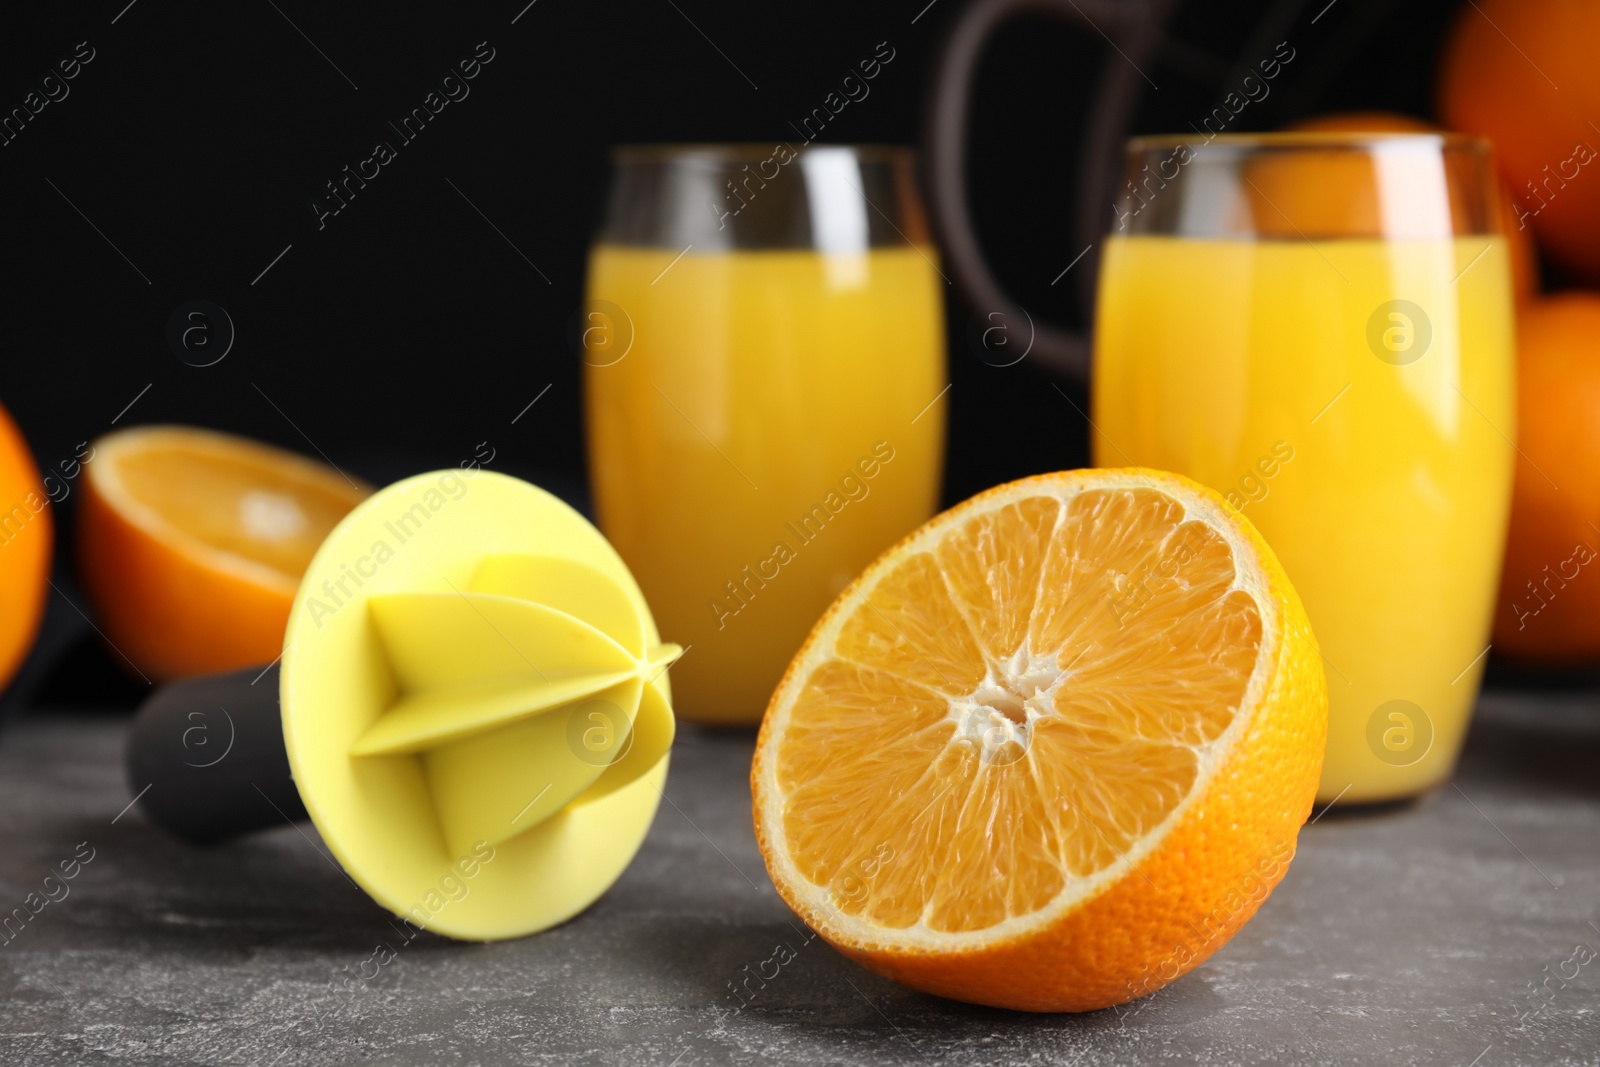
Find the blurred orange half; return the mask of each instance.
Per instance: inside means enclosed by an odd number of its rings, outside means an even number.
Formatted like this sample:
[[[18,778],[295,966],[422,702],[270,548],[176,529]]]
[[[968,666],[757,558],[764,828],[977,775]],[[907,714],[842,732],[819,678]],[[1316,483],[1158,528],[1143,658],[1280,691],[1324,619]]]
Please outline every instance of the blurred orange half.
[[[279,656],[293,597],[303,572],[327,534],[371,489],[323,463],[240,437],[188,427],[154,426],[118,431],[95,441],[94,461],[87,466],[78,540],[79,568],[109,643],[151,682],[269,663]]]

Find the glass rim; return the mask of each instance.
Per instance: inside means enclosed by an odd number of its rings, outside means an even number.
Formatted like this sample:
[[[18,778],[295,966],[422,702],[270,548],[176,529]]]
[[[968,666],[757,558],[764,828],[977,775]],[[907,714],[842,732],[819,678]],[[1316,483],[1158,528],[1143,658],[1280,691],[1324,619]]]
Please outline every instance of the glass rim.
[[[619,164],[703,160],[720,163],[755,163],[771,158],[780,146],[787,147],[797,155],[820,150],[848,150],[866,162],[888,162],[915,161],[919,152],[914,146],[879,143],[836,143],[810,142],[797,147],[785,140],[771,142],[650,142],[617,144],[609,147],[608,154],[612,161]]]
[[[1454,131],[1323,131],[1309,130],[1200,135],[1201,144],[1195,145],[1196,138],[1181,134],[1156,134],[1131,137],[1125,143],[1125,153],[1130,154],[1185,147],[1198,151],[1218,147],[1237,153],[1277,149],[1348,150],[1375,149],[1387,144],[1410,144],[1420,147],[1425,145],[1449,149],[1463,149],[1486,155],[1492,151],[1492,143],[1482,136]]]

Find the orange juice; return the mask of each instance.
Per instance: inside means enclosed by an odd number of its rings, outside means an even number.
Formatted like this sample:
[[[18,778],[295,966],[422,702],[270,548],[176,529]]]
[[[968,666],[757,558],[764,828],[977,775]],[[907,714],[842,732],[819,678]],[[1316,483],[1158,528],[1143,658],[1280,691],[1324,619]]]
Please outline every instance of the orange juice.
[[[879,553],[930,516],[937,502],[947,399],[933,403],[945,386],[942,296],[931,249],[888,247],[847,254],[802,250],[738,251],[702,254],[600,244],[589,265],[585,372],[591,477],[600,526],[633,570],[666,637],[687,649],[671,672],[677,710],[684,719],[726,723],[756,723],[792,655],[828,604]]]
[[[1260,240],[1128,236],[1111,238],[1104,251],[1093,370],[1094,457],[1097,465],[1145,465],[1185,473],[1224,493],[1265,534],[1301,594],[1325,660],[1330,696],[1329,742],[1319,794],[1323,800],[1367,801],[1414,795],[1446,779],[1466,728],[1483,664],[1508,511],[1515,425],[1513,339],[1507,251],[1503,238]]]

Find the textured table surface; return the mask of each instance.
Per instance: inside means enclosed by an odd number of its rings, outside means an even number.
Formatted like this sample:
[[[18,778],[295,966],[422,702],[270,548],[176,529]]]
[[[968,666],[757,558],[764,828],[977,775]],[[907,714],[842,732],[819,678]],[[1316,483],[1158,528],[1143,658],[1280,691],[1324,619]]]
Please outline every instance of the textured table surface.
[[[1600,695],[1496,693],[1486,696],[1455,784],[1416,806],[1360,816],[1330,813],[1302,832],[1299,858],[1254,921],[1199,971],[1131,1007],[1080,1016],[1037,1016],[970,1007],[910,992],[860,970],[819,940],[806,942],[767,879],[751,833],[747,778],[753,735],[682,731],[664,804],[637,860],[614,888],[577,920],[533,938],[491,945],[456,944],[427,934],[404,943],[385,915],[335,869],[309,825],[283,827],[206,850],[169,840],[144,821],[121,774],[122,719],[21,718],[0,736],[0,907],[17,908],[59,862],[93,852],[71,883],[0,950],[0,1063],[392,1064],[593,1063],[677,1065],[753,1063],[1419,1063],[1423,1064],[1600,1063],[1600,961],[1571,963],[1600,948]],[[728,985],[782,942],[798,954],[742,1011]],[[359,972],[381,944],[386,962],[354,992],[338,992],[331,980]]]

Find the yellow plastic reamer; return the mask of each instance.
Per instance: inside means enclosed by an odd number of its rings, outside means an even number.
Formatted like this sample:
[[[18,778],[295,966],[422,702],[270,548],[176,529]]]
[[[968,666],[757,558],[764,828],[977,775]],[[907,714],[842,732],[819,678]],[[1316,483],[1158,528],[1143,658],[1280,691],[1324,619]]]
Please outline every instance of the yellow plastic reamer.
[[[385,488],[359,505],[330,533],[305,574],[287,630],[281,673],[282,727],[294,779],[311,819],[348,874],[384,907],[422,927],[457,938],[488,940],[525,935],[564,921],[589,905],[619,877],[646,835],[660,798],[674,729],[666,669],[681,649],[661,642],[647,605],[627,567],[601,534],[577,512],[536,486],[497,473],[453,470],[418,475]]]

